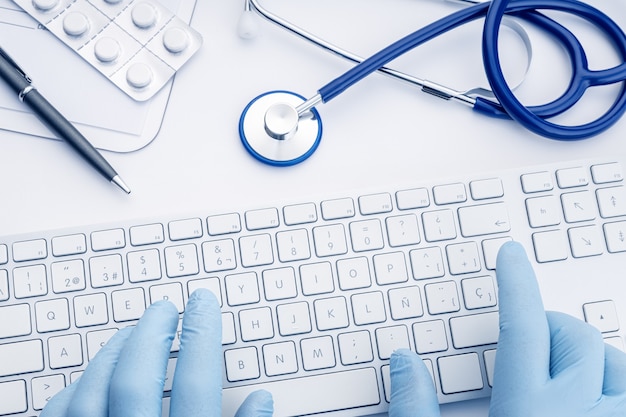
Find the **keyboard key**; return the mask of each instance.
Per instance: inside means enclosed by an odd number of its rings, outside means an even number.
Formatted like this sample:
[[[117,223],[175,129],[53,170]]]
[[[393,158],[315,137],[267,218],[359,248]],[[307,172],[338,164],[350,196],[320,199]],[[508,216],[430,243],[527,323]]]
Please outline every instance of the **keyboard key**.
[[[610,218],[620,216],[626,216],[626,187],[621,186],[617,187],[614,187],[599,189],[596,192],[600,213],[603,218]]]
[[[560,169],[556,171],[557,182],[560,188],[569,188],[583,186],[587,185],[589,181],[588,175],[586,169],[582,167],[574,167],[572,168]]]
[[[454,346],[459,349],[470,347],[490,344],[494,344],[498,341],[499,331],[499,320],[497,311],[481,314],[456,317],[450,319],[450,329]]]
[[[549,191],[554,188],[553,183],[552,177],[550,173],[546,171],[541,171],[543,172],[538,172],[525,174],[521,176],[522,189],[526,193],[534,193],[544,191]]]
[[[347,253],[347,244],[344,226],[341,224],[336,224],[334,225],[322,226],[313,228],[313,234],[315,247],[315,251],[318,257],[323,257],[343,254]]]
[[[298,366],[296,355],[296,350],[294,342],[290,341],[263,345],[263,355],[266,375],[271,376],[291,374],[297,372]]]
[[[557,230],[535,233],[532,236],[537,262],[543,263],[544,262],[549,262],[567,259],[569,255],[568,245],[564,235],[561,231]]]
[[[197,238],[201,237],[203,234],[202,227],[202,223],[201,219],[197,218],[188,219],[172,221],[168,223],[168,228],[170,239],[174,241]]]
[[[172,278],[186,276],[195,275],[199,273],[199,267],[197,249],[196,244],[186,244],[188,245],[183,245],[167,247],[164,252],[167,276]]]
[[[294,268],[288,267],[286,268],[267,269],[262,273],[265,298],[270,301],[293,298],[297,296],[295,276]]]
[[[13,278],[14,294],[15,298],[25,298],[44,295],[48,292],[46,272],[46,269],[44,265],[34,265],[30,266],[14,268],[13,273]]]
[[[456,283],[453,281],[445,281],[437,283],[425,285],[424,289],[425,291],[428,309],[431,314],[439,314],[459,311],[460,307],[459,298]]]
[[[159,223],[151,224],[130,227],[129,231],[131,244],[134,246],[139,246],[151,244],[159,243],[163,242],[165,238],[163,225]]]
[[[365,288],[371,286],[371,277],[369,267],[368,259],[364,257],[357,257],[359,258],[342,259],[337,262],[337,271],[339,286],[342,290],[348,290],[352,289]]]
[[[94,232],[91,235],[91,239],[92,249],[95,251],[101,251],[122,248],[125,246],[125,234],[123,229],[113,229],[109,230],[106,230]]]
[[[4,301],[9,299],[9,287],[8,272],[5,270],[1,270],[0,268],[0,301]]]
[[[373,259],[376,281],[379,285],[383,285],[395,283],[406,282],[408,279],[407,269],[405,260],[404,253],[400,252],[389,253],[374,255]]]
[[[408,287],[404,287],[391,289],[388,293],[389,303],[392,319],[397,320],[420,317],[424,314],[421,298],[419,286],[410,286]]]
[[[389,359],[393,351],[400,349],[410,349],[408,331],[405,325],[399,325],[395,326],[384,327],[376,329],[375,334],[378,350],[378,354],[379,358],[384,360]]]
[[[65,377],[61,373],[47,376],[34,378],[31,381],[33,409],[42,410],[53,396],[65,388]]]
[[[274,260],[271,238],[269,234],[253,235],[239,238],[239,246],[241,257],[242,266],[249,267],[273,264]]]
[[[470,237],[491,234],[507,232],[510,230],[510,224],[507,207],[504,203],[486,204],[459,208],[459,222],[462,235],[466,237]]]
[[[290,225],[296,225],[310,223],[317,221],[318,220],[316,207],[314,203],[306,203],[302,204],[286,206],[283,209],[283,213],[285,224]]]
[[[86,336],[87,340],[86,347],[87,345],[88,360],[91,361],[96,355],[99,351],[115,334],[118,330],[114,328],[106,329],[88,332]]]
[[[602,233],[599,228],[592,226],[583,226],[569,229],[568,232],[572,254],[576,258],[600,255],[604,250],[604,241]]]
[[[29,261],[43,259],[47,257],[47,242],[43,239],[38,239],[34,240],[24,241],[14,243],[12,248],[13,252],[13,258],[15,262]]]
[[[37,339],[19,342],[0,344],[0,377],[40,371],[44,369],[43,348],[42,340]]]
[[[330,263],[326,262],[322,262],[318,263],[301,265],[300,270],[300,275],[302,290],[303,294],[308,296],[329,293],[334,291],[334,281]]]
[[[456,183],[452,184],[448,184],[433,187],[433,195],[435,203],[439,205],[443,205],[448,204],[465,202],[467,200],[467,196],[465,186],[463,183]]]
[[[264,209],[248,211],[245,214],[245,218],[247,229],[252,231],[257,230],[270,228],[274,228],[279,226],[278,212],[276,208],[267,208],[269,209]]]
[[[121,285],[123,284],[124,280],[122,265],[122,257],[118,254],[111,254],[113,255],[108,255],[90,258],[89,261],[91,284],[93,288],[98,288]]]
[[[386,318],[386,314],[382,292],[376,291],[372,292],[351,295],[351,299],[354,321],[355,325],[362,325],[385,322]]]
[[[149,250],[130,252],[127,254],[127,258],[129,277],[129,281],[134,283],[155,280],[162,278],[160,255],[158,249],[147,249]]]
[[[282,336],[288,336],[298,334],[308,333],[312,330],[310,316],[309,305],[305,302],[299,302],[295,303],[290,303],[277,306],[276,311],[278,321],[279,331]]]
[[[52,251],[53,255],[58,257],[62,256],[80,254],[85,253],[87,249],[86,238],[84,234],[74,234],[70,235],[55,237],[52,240]]]
[[[393,208],[390,194],[386,193],[376,194],[366,195],[359,197],[358,201],[361,214],[366,215],[385,213],[390,212]]]
[[[8,263],[8,250],[7,245],[3,244],[0,244],[0,265],[2,265]]]
[[[485,266],[487,269],[494,270],[496,269],[496,265],[497,255],[501,246],[506,242],[513,240],[509,237],[502,237],[504,238],[487,239],[482,241],[483,253],[485,262]]]
[[[413,276],[416,280],[441,277],[445,274],[443,263],[443,259],[440,247],[432,247],[430,248],[410,250],[411,265],[413,270]]]
[[[461,283],[466,309],[475,309],[495,306],[497,304],[495,286],[491,276],[482,276],[463,279]]]
[[[113,315],[115,322],[121,322],[139,319],[143,314],[146,309],[144,292],[143,288],[132,288],[130,289],[114,291],[111,295]]]
[[[490,178],[492,179],[476,180],[470,182],[470,192],[474,200],[479,200],[502,197],[504,193],[503,187],[501,179],[497,178]]]
[[[360,252],[379,249],[384,247],[382,227],[380,221],[376,219],[372,220],[369,220],[350,223],[349,227],[352,244],[352,248],[354,252]]]
[[[441,382],[441,387],[444,394],[448,394],[476,390],[483,388],[483,383],[479,360],[476,353],[465,354],[442,357],[437,360]]]
[[[578,191],[580,192],[565,193],[561,195],[561,200],[566,222],[571,223],[593,220],[596,216],[596,209],[595,211],[596,203],[593,194],[589,191]]]
[[[446,253],[448,260],[449,270],[451,274],[456,275],[481,271],[480,257],[476,242],[463,242],[465,243],[452,244],[446,246]]]
[[[225,234],[236,233],[241,231],[241,223],[239,215],[236,213],[232,213],[228,214],[214,216],[207,217],[207,225],[208,233],[213,236]]]
[[[74,313],[75,325],[78,327],[85,327],[106,324],[108,321],[108,312],[106,295],[103,293],[95,293],[75,297],[73,301],[74,305]]]
[[[386,220],[387,235],[390,246],[395,247],[418,244],[420,241],[420,237],[417,217],[413,214],[389,217]]]
[[[445,351],[448,349],[448,344],[444,322],[441,320],[433,320],[422,322],[414,323],[412,327],[416,349],[417,353],[422,354]]]
[[[621,252],[626,251],[626,221],[608,223],[604,225],[604,232],[608,250],[612,253]]]
[[[50,365],[51,369],[57,369],[81,365],[83,362],[83,356],[81,338],[80,334],[69,334],[71,335],[58,336],[52,337],[48,339],[48,350]]]
[[[376,370],[372,367],[347,371],[324,374],[292,379],[288,379],[242,387],[224,388],[222,396],[222,415],[227,416],[234,415],[240,405],[250,392],[260,389],[265,389],[271,393],[274,401],[274,416],[286,416],[305,415],[329,411],[351,409],[380,403],[379,389]],[[359,387],[359,389],[337,389],[337,387]]]
[[[618,315],[615,307],[615,303],[611,300],[604,300],[606,301],[601,301],[583,304],[583,309],[585,321],[597,328],[600,332],[605,333],[607,332],[618,331],[620,327],[619,324]]]
[[[0,339],[10,338],[11,337],[29,335],[31,332],[31,321],[30,306],[27,304],[15,304],[17,305],[5,306],[0,306]]]
[[[239,318],[242,340],[247,342],[251,341],[269,339],[274,336],[274,328],[272,318],[272,312],[269,307],[262,307],[253,309],[243,310],[239,311]]]
[[[374,359],[373,354],[370,335],[369,331],[359,331],[355,332],[342,333],[338,337],[338,341],[340,357],[342,364],[349,365],[360,363],[370,362]]]
[[[326,220],[333,220],[353,217],[355,214],[354,201],[350,198],[341,198],[343,199],[338,199],[322,201],[321,204],[322,217]]]
[[[430,202],[427,188],[417,188],[415,189],[411,189],[399,191],[396,194],[396,200],[399,210],[405,210],[423,208],[429,206]]]
[[[303,368],[308,371],[335,367],[336,363],[334,345],[332,337],[328,336],[319,337],[303,339],[300,341],[300,345],[302,356]]]
[[[308,232],[306,229],[299,229],[295,230],[290,230],[276,233],[276,239],[278,251],[278,255],[281,262],[288,262],[309,259],[311,255]]]
[[[205,278],[193,280],[188,281],[188,296],[190,296],[195,290],[199,288],[203,288],[207,289],[213,293],[217,299],[221,307],[223,305],[220,286],[220,282],[219,278],[214,277],[212,278]]]
[[[425,237],[428,242],[433,242],[453,239],[457,237],[453,211],[451,210],[438,210],[440,211],[426,212],[422,214],[422,221],[423,219]]]
[[[5,382],[0,382],[0,398],[4,399],[0,403],[0,415],[8,415],[27,411],[28,407],[27,399],[26,382],[22,379],[18,380]]]
[[[256,303],[260,301],[259,288],[256,273],[252,272],[245,273],[228,275],[225,278],[225,286],[228,305],[235,306]]]
[[[52,288],[55,293],[62,293],[82,290],[86,288],[86,283],[83,259],[76,259],[68,261],[57,262],[51,263],[51,272]]]
[[[594,183],[599,184],[603,184],[613,182],[619,182],[623,180],[623,174],[621,164],[616,162],[610,163],[593,165],[591,168],[591,172]]]
[[[170,283],[155,285],[151,286],[149,290],[150,296],[150,302],[154,303],[160,300],[165,300],[173,303],[176,307],[179,313],[184,313],[184,304],[182,287],[181,283],[177,282],[172,282]]]
[[[318,330],[322,331],[327,330],[343,328],[348,327],[349,323],[345,297],[333,297],[331,298],[319,299],[314,301],[315,320]]]
[[[245,348],[231,349],[224,352],[226,373],[227,379],[232,382],[240,381],[259,378],[260,374],[259,364],[256,347],[243,347]]]
[[[67,299],[57,299],[53,300],[46,300],[35,303],[35,313],[37,330],[42,333],[68,329],[70,325],[69,308]]]
[[[530,226],[534,228],[557,225],[561,223],[561,207],[555,196],[543,196],[541,197],[530,198],[526,200],[526,207],[529,220]]]
[[[230,239],[220,240],[207,242],[203,242],[202,247],[202,251],[204,263],[204,268],[206,272],[215,272],[235,269],[237,265],[236,260],[234,242]]]

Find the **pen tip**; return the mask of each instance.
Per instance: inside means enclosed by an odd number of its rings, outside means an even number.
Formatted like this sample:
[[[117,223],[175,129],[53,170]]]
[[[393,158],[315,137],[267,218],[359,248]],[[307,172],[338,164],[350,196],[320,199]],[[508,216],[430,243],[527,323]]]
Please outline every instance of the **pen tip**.
[[[112,182],[115,184],[127,194],[130,194],[131,192],[130,188],[129,188],[119,175],[117,175],[111,179],[111,183]]]

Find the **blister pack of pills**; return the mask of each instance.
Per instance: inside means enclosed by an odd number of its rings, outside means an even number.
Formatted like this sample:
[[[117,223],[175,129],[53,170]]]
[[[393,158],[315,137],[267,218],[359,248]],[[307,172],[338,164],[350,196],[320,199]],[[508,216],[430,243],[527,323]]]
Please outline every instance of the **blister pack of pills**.
[[[202,36],[173,13],[155,0],[13,0],[18,5],[132,98],[138,101],[148,100],[166,84],[179,68],[183,66],[202,44]]]

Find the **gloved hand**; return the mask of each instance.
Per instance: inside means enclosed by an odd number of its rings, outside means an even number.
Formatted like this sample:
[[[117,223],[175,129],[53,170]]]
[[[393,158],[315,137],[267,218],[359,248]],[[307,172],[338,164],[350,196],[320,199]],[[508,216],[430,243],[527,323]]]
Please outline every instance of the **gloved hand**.
[[[39,417],[161,417],[162,394],[171,343],[177,328],[179,317],[177,310],[169,301],[159,301],[150,306],[134,328],[125,328],[117,332],[89,364],[80,379],[52,398]],[[221,330],[221,316],[219,306],[213,294],[207,290],[199,289],[190,296],[183,319],[180,348],[171,392],[170,417],[221,417],[222,363]],[[238,417],[253,417],[270,416],[273,408],[271,397],[266,393],[258,392],[252,394],[241,408]]]
[[[600,333],[593,327],[569,315],[553,312],[545,312],[534,273],[521,245],[507,242],[500,250],[497,260],[497,275],[499,290],[500,316],[500,335],[497,349],[490,409],[490,417],[605,417],[626,415],[626,354],[604,343]]]
[[[497,277],[499,290],[500,330],[494,373],[494,383],[490,405],[490,417],[599,417],[626,416],[626,353],[604,343],[599,332],[590,325],[563,313],[545,312],[533,270],[521,245],[511,242],[502,246],[497,259]],[[391,391],[390,417],[428,416],[437,417],[439,413],[430,375],[417,355],[409,351],[397,351],[391,357]]]

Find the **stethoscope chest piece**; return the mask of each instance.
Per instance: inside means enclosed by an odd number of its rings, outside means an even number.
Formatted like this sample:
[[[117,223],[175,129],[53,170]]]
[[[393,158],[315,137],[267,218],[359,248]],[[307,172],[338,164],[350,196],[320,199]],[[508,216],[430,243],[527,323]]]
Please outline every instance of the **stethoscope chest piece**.
[[[322,126],[319,114],[314,108],[307,111],[303,115],[298,115],[297,107],[306,101],[304,97],[288,91],[271,91],[254,98],[243,111],[239,123],[239,132],[242,142],[247,150],[256,158],[265,163],[276,166],[290,166],[301,162],[308,158],[317,148],[321,139],[322,131]]]

